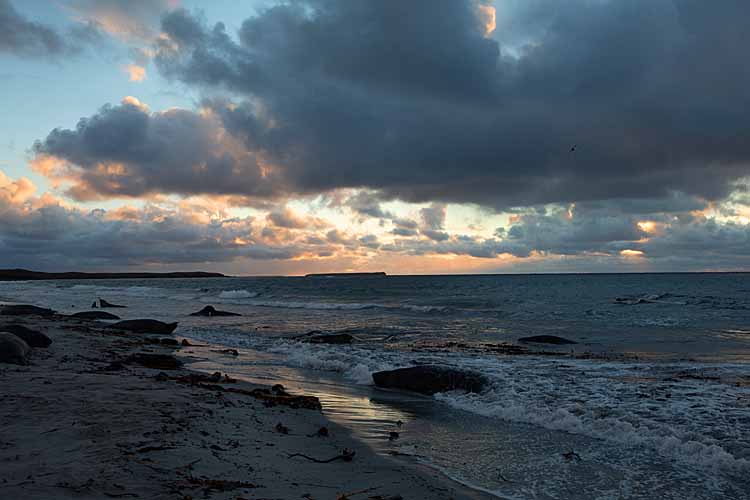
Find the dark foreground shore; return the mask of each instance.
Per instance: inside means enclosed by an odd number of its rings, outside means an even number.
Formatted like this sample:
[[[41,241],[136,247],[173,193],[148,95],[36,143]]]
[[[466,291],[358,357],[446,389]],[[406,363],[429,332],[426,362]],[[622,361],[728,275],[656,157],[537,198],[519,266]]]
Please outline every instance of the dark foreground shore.
[[[47,499],[65,498],[226,499],[487,499],[484,494],[465,489],[436,472],[413,463],[380,456],[325,418],[321,411],[274,399],[278,391],[252,391],[257,388],[222,378],[211,380],[183,368],[167,370],[168,365],[150,368],[138,364],[138,354],[177,354],[180,360],[200,359],[200,348],[151,344],[144,336],[103,329],[94,322],[57,316],[49,317],[0,318],[0,326],[14,321],[40,331],[52,339],[50,347],[33,349],[28,367],[0,363],[0,498]]]

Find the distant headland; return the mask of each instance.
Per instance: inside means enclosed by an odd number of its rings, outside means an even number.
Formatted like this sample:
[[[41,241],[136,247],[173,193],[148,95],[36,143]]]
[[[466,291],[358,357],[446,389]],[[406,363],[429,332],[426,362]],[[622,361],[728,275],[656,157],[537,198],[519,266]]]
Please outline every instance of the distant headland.
[[[227,277],[221,273],[199,272],[180,272],[158,273],[143,272],[121,273],[97,273],[75,272],[64,272],[60,273],[52,272],[41,272],[22,269],[0,269],[0,281],[54,280],[76,280],[99,279],[156,279],[179,278],[208,278]]]
[[[353,272],[349,273],[343,272],[345,273],[320,273],[308,274],[304,276],[307,278],[320,278],[349,277],[385,277],[387,276],[385,272]]]

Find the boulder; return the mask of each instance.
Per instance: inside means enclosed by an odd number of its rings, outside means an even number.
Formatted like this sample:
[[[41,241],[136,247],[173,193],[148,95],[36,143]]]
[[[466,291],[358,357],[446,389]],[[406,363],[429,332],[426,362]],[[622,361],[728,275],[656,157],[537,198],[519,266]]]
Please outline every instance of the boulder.
[[[171,334],[177,327],[178,323],[166,323],[151,319],[136,319],[134,320],[126,320],[117,322],[106,326],[109,328],[129,331],[137,333],[166,334]]]
[[[351,344],[354,338],[348,334],[318,334],[309,336],[304,339],[305,342],[316,344]]]
[[[125,308],[128,306],[114,304],[110,303],[105,300],[100,298],[99,301],[99,307],[102,308]]]
[[[28,364],[28,356],[30,352],[30,347],[21,339],[12,333],[6,332],[0,332],[0,363],[7,363],[23,365]]]
[[[225,316],[242,316],[238,313],[229,312],[225,311],[217,310],[212,306],[208,305],[199,311],[194,313],[190,314],[190,316],[202,316],[206,317]]]
[[[400,389],[431,395],[436,393],[457,390],[463,390],[467,392],[479,392],[487,385],[487,379],[483,375],[473,372],[454,369],[432,365],[423,365],[373,373],[372,378],[377,387]]]
[[[16,336],[25,342],[29,347],[40,348],[47,348],[52,342],[52,340],[44,334],[38,331],[26,327],[22,325],[13,324],[11,325],[7,325],[0,327],[4,331],[8,332]]]
[[[6,305],[4,306],[0,306],[0,315],[13,316],[25,316],[29,315],[42,316],[51,316],[55,314],[55,311],[51,309],[43,308],[31,305]]]
[[[120,320],[120,317],[110,313],[103,311],[85,311],[72,314],[71,316],[75,318],[97,320]]]
[[[518,339],[519,342],[530,343],[538,343],[558,345],[577,344],[577,342],[573,341],[560,337],[552,335],[538,335]]]

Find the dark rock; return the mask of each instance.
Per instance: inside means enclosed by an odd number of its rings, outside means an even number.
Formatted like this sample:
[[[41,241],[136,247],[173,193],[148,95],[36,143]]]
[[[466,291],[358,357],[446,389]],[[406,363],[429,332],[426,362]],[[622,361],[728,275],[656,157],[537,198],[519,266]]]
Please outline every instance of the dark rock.
[[[281,423],[279,421],[275,427],[276,432],[284,434],[289,434],[289,429]]]
[[[28,328],[24,326],[14,324],[0,327],[4,331],[11,333],[24,341],[28,346],[36,348],[47,348],[52,343],[51,339],[42,333]]]
[[[45,316],[51,316],[55,314],[55,311],[51,309],[43,308],[31,305],[6,305],[4,306],[0,306],[0,315],[13,316],[24,316],[28,315]]]
[[[573,344],[577,344],[577,342],[573,341],[560,337],[552,335],[538,335],[518,339],[519,342],[530,343],[539,343],[559,345]]]
[[[72,314],[71,317],[83,319],[100,320],[120,320],[120,317],[110,313],[103,311],[85,311]]]
[[[354,338],[348,334],[327,334],[317,335],[317,334],[305,338],[304,341],[315,344],[351,344]]]
[[[212,352],[213,352],[230,355],[233,356],[238,356],[239,352],[235,349],[223,349],[221,350],[212,350]]]
[[[0,363],[8,363],[22,365],[28,365],[28,356],[31,349],[22,339],[11,333],[7,332],[0,332]]]
[[[186,339],[182,339],[181,344],[181,346],[186,347],[192,346],[192,344]]]
[[[379,387],[401,389],[431,395],[436,393],[462,389],[467,392],[480,392],[487,383],[487,379],[482,375],[474,372],[464,371],[432,365],[426,365],[378,372],[372,374],[375,384]]]
[[[329,437],[330,434],[328,428],[324,426],[325,427],[321,427],[314,433],[307,436],[309,437]]]
[[[241,314],[230,312],[225,311],[217,310],[212,306],[209,305],[204,307],[204,308],[197,312],[190,314],[190,316],[202,316],[206,317],[225,316],[241,316]]]
[[[126,362],[138,364],[147,368],[163,370],[173,370],[178,369],[183,365],[182,361],[171,355],[146,353],[136,353],[127,358]]]
[[[389,440],[392,441],[399,439],[400,436],[398,432],[394,431],[391,431],[389,434]]]
[[[99,307],[102,308],[125,308],[128,306],[114,304],[110,303],[105,300],[100,298],[99,301]]]
[[[107,325],[108,328],[123,330],[139,333],[164,334],[171,334],[177,327],[178,323],[166,323],[151,319],[137,319],[133,320],[127,320]]]

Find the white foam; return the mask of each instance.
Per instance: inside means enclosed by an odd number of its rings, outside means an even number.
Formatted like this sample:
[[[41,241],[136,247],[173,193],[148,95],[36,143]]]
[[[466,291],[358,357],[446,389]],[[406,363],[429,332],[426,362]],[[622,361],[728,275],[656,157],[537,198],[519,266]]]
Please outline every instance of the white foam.
[[[491,382],[490,388],[479,394],[456,392],[437,394],[435,398],[456,408],[488,417],[535,425],[546,429],[586,436],[636,448],[645,447],[661,455],[714,472],[750,473],[750,438],[736,431],[735,422],[744,416],[739,400],[750,395],[750,388],[726,386],[708,388],[703,380],[684,378],[674,382],[676,376],[693,365],[651,365],[647,363],[628,363],[548,359],[528,357],[518,358],[468,358],[458,353],[411,355],[406,358],[401,352],[376,350],[357,346],[312,345],[294,342],[271,348],[271,352],[282,353],[291,366],[340,373],[354,383],[372,385],[372,372],[406,366],[413,360],[457,366],[487,374]],[[733,368],[728,365],[721,365],[721,370]],[[647,382],[638,382],[637,377],[643,377]],[[704,372],[714,368],[704,365]],[[747,369],[738,365],[737,370]]]
[[[226,290],[219,293],[219,298],[226,299],[244,299],[256,297],[258,294],[255,292],[250,292],[246,290]]]
[[[282,344],[268,350],[271,352],[284,354],[288,363],[293,366],[302,368],[340,373],[352,382],[362,385],[373,385],[372,374],[377,371],[392,369],[398,366],[398,361],[389,356],[373,351],[351,346],[349,347],[331,346],[316,344],[295,343]]]

